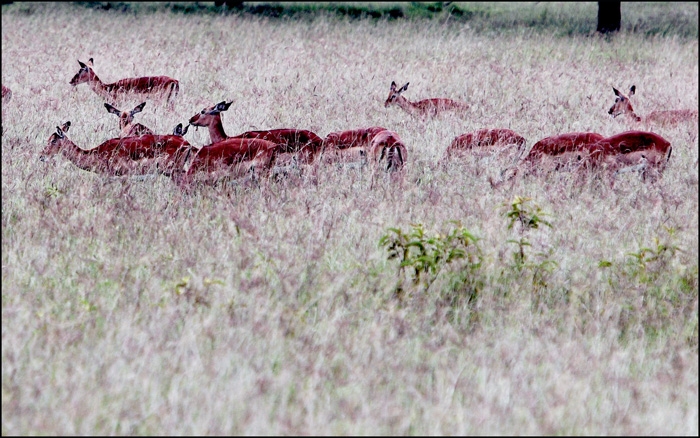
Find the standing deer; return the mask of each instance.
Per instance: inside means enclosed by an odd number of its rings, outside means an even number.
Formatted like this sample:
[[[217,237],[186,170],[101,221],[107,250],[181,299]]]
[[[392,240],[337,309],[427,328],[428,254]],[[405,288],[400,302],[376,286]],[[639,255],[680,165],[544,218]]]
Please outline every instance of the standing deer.
[[[208,127],[211,144],[228,139],[258,139],[267,140],[279,145],[279,152],[278,161],[283,162],[299,161],[305,164],[313,162],[317,154],[321,149],[323,141],[319,136],[309,130],[287,129],[277,129],[271,130],[249,131],[239,135],[230,137],[225,133],[221,117],[221,113],[228,110],[232,102],[223,101],[211,107],[205,108],[190,119],[190,125]]]
[[[196,149],[180,136],[168,136],[146,135],[138,137],[117,138],[106,141],[93,149],[85,150],[78,147],[65,134],[70,127],[70,122],[66,122],[62,127],[57,127],[56,132],[49,138],[47,146],[42,152],[40,157],[43,162],[46,157],[60,152],[78,167],[85,170],[112,175],[122,175],[151,173],[155,171],[170,176],[182,169],[189,156],[196,153]]]
[[[107,103],[103,104],[108,112],[117,115],[119,118],[120,137],[128,137],[146,135],[154,135],[153,131],[140,123],[133,124],[134,115],[142,111],[146,103],[145,101],[128,112],[122,111]]]
[[[181,183],[188,183],[196,179],[213,182],[223,177],[239,177],[258,168],[265,175],[269,173],[279,154],[285,150],[286,145],[276,143],[258,138],[242,138],[228,137],[224,131],[221,119],[221,112],[227,110],[232,103],[223,101],[213,106],[203,109],[189,120],[189,125],[208,127],[209,131],[211,144],[205,146],[198,150],[188,165]]]
[[[451,110],[465,110],[469,107],[466,103],[445,98],[436,98],[426,99],[416,102],[411,102],[400,94],[406,90],[409,84],[408,82],[397,90],[396,83],[392,81],[389,95],[384,105],[386,109],[391,105],[397,105],[411,115],[430,116],[435,116],[442,111]]]
[[[81,68],[71,80],[69,84],[76,86],[82,83],[88,83],[92,90],[103,98],[115,101],[127,95],[135,94],[138,95],[147,95],[165,99],[171,108],[174,104],[174,100],[179,91],[179,81],[166,76],[158,76],[131,78],[123,79],[113,83],[103,83],[93,70],[93,58],[90,58],[87,64],[77,60]]]
[[[658,124],[671,124],[694,120],[697,124],[698,115],[698,111],[689,109],[677,110],[670,110],[654,111],[643,118],[636,114],[631,102],[630,97],[635,95],[636,87],[634,84],[630,89],[627,96],[613,87],[614,94],[617,96],[613,105],[608,112],[614,118],[620,115],[629,115],[634,121],[641,122],[646,122]]]

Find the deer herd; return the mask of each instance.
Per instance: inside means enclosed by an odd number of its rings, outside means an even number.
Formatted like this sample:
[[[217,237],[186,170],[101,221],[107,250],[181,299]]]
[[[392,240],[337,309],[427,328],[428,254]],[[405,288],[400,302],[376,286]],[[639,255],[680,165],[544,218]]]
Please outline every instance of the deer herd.
[[[295,129],[281,129],[250,131],[234,136],[226,135],[220,115],[229,109],[233,102],[222,101],[193,114],[186,126],[178,124],[171,135],[159,135],[140,123],[134,123],[134,116],[143,111],[146,101],[130,110],[121,110],[109,103],[104,104],[107,111],[119,117],[119,137],[108,140],[93,149],[81,149],[66,136],[72,123],[66,122],[51,135],[40,157],[61,153],[81,169],[113,175],[128,175],[158,173],[171,177],[183,186],[197,180],[212,182],[225,178],[265,175],[293,167],[320,165],[366,165],[389,172],[401,172],[408,158],[407,147],[396,132],[378,126],[330,133],[324,139],[309,130]],[[672,149],[671,144],[657,133],[634,130],[607,137],[591,132],[574,132],[546,138],[536,142],[527,153],[526,139],[509,129],[496,128],[480,130],[457,136],[448,147],[444,156],[448,160],[463,154],[492,153],[497,150],[511,152],[517,157],[515,164],[501,172],[499,181],[489,178],[491,185],[497,187],[516,176],[555,170],[578,170],[605,169],[612,178],[621,172],[640,171],[643,178],[657,179],[669,160]],[[68,82],[74,86],[85,83],[98,95],[115,103],[127,97],[147,97],[165,101],[171,109],[179,90],[179,81],[165,76],[130,78],[107,84],[103,83],[93,70],[94,65],[92,57],[87,63],[78,61],[81,70]],[[636,87],[632,86],[626,95],[614,88],[615,102],[608,112],[613,116],[630,116],[632,123],[666,124],[697,121],[698,110],[654,111],[644,118],[635,114],[630,98],[635,95]],[[464,111],[470,107],[466,103],[444,98],[435,98],[412,102],[400,94],[408,88],[409,82],[398,89],[393,80],[384,107],[395,105],[413,116],[432,117],[449,110]],[[210,144],[202,147],[191,146],[184,137],[190,125],[208,128]],[[11,98],[12,92],[2,85],[3,104]]]

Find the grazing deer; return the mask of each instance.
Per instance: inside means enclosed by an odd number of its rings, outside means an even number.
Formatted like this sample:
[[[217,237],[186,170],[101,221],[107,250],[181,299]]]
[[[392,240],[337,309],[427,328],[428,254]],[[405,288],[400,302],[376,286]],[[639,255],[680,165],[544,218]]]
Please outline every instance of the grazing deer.
[[[81,68],[71,80],[69,84],[76,86],[82,83],[88,83],[92,90],[103,98],[111,100],[118,100],[123,96],[132,94],[153,96],[165,99],[172,108],[175,98],[179,91],[179,81],[166,76],[161,76],[130,78],[120,80],[116,82],[107,84],[102,82],[93,70],[93,60],[91,57],[87,64],[77,60]]]
[[[461,152],[477,150],[490,150],[496,147],[509,147],[513,145],[517,146],[517,156],[520,156],[525,146],[526,140],[521,136],[509,129],[483,129],[477,131],[460,135],[455,138],[447,149],[445,155],[446,159],[450,159],[453,154]]]
[[[103,104],[108,112],[117,115],[119,118],[120,137],[128,137],[146,135],[153,135],[154,131],[139,123],[133,124],[134,115],[142,111],[146,103],[145,101],[128,112],[122,111],[107,103]]]
[[[638,122],[642,121],[657,124],[671,124],[694,120],[697,124],[698,115],[698,111],[689,109],[677,110],[654,111],[643,118],[636,114],[629,98],[634,95],[637,87],[634,84],[630,89],[627,96],[613,87],[614,94],[617,96],[613,105],[608,112],[614,118],[620,115],[628,115],[634,120]]]
[[[396,132],[385,130],[380,132],[372,139],[369,151],[370,160],[378,167],[382,166],[382,162],[386,163],[382,170],[393,172],[401,170],[403,167],[407,158],[407,148]]]
[[[646,180],[648,173],[654,180],[661,175],[670,157],[672,149],[670,142],[655,133],[638,131],[630,131],[605,138],[595,133],[571,133],[544,139],[537,143],[515,169],[512,176],[496,184],[490,177],[491,187],[496,187],[517,174],[520,167],[524,165],[527,173],[545,168],[546,161],[553,161],[554,170],[561,170],[567,166],[574,165],[577,169],[596,168],[603,166],[612,172],[611,185],[616,174],[632,170],[642,170],[642,179]]]
[[[363,128],[329,133],[323,141],[323,145],[322,150],[323,160],[326,164],[337,163],[344,165],[354,163],[362,167],[368,162],[367,157],[374,137],[381,132],[386,131],[384,127],[375,127]]]
[[[591,166],[592,155],[598,156],[599,151],[592,146],[605,137],[596,133],[574,132],[545,138],[535,143],[526,156],[516,165],[501,172],[501,182],[494,182],[490,176],[489,181],[494,188],[511,179],[520,173],[525,175],[545,170],[560,170],[566,167],[575,166]],[[507,171],[512,173],[508,178],[502,178]]]
[[[411,102],[400,94],[406,90],[409,84],[408,81],[402,88],[396,89],[396,83],[392,81],[389,95],[384,105],[386,109],[391,105],[397,105],[411,115],[430,116],[435,116],[439,113],[446,110],[465,110],[469,108],[466,103],[444,98],[436,98],[426,99],[416,102]]]
[[[85,170],[112,175],[143,174],[155,171],[169,176],[183,168],[185,162],[189,156],[196,152],[196,149],[180,136],[166,136],[146,135],[139,137],[115,138],[104,142],[95,148],[87,150],[82,149],[75,145],[65,134],[70,127],[70,122],[66,122],[62,127],[58,127],[55,133],[49,138],[47,146],[41,153],[41,160],[44,161],[46,157],[60,152],[78,167]]]
[[[653,180],[658,179],[669,161],[672,151],[671,143],[659,135],[651,132],[637,131],[628,131],[602,139],[596,144],[607,154],[603,157],[606,164],[610,170],[616,170],[614,175],[628,171],[630,166],[641,171],[642,179],[646,180],[648,176]]]

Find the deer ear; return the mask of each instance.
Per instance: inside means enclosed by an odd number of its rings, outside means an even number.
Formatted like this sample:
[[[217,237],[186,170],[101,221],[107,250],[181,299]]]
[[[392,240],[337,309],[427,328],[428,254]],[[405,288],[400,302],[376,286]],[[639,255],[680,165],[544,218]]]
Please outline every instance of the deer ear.
[[[393,80],[390,86],[390,90],[392,91],[395,91],[396,87],[396,84]]]
[[[71,125],[71,123],[70,121],[66,121],[68,122],[64,123],[62,128],[64,132],[67,132],[69,129]]]
[[[130,113],[132,116],[137,113],[141,112],[145,106],[146,102],[143,102],[134,108]]]
[[[630,89],[629,96],[630,96],[634,95],[636,90],[636,86],[634,84]]]
[[[409,82],[408,82],[399,90],[400,92],[403,91],[407,90],[407,88],[409,84]]]
[[[91,58],[93,57],[89,58],[88,63],[90,66],[93,66],[93,58]]]
[[[618,96],[620,96],[620,92],[614,87],[612,87],[613,90],[615,95]]]
[[[223,102],[218,103],[216,107],[216,110],[219,111],[224,111],[228,110],[231,105],[233,101],[226,103],[226,101],[221,101]]]
[[[104,105],[108,112],[113,114],[120,115],[121,115],[121,113],[118,109],[107,103],[104,104]]]
[[[79,66],[80,64],[81,69],[85,69],[88,67],[85,64],[78,60]]]

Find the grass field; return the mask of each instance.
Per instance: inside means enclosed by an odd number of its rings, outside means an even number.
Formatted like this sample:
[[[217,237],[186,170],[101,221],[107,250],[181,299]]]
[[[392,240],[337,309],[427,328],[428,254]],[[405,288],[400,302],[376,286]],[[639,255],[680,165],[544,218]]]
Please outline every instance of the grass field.
[[[157,10],[141,14],[68,5],[14,4],[2,7],[2,81],[14,94],[2,107],[2,434],[531,434],[698,435],[698,126],[694,123],[660,126],[640,125],[606,114],[614,99],[611,86],[626,90],[636,84],[636,112],[698,107],[698,35],[647,31],[666,28],[669,17],[698,19],[698,3],[624,5],[622,14],[639,24],[611,37],[594,36],[596,7],[592,4],[549,4],[550,16],[591,23],[591,31],[556,32],[505,20],[506,29],[444,19],[348,20],[322,14],[312,19],[294,20],[234,14],[178,13]],[[373,174],[367,169],[314,168],[281,180],[264,180],[258,186],[218,184],[183,193],[169,178],[110,178],[83,171],[59,155],[42,162],[38,156],[58,124],[71,120],[70,139],[88,149],[118,134],[118,121],[86,85],[70,87],[69,80],[90,56],[101,79],[110,82],[127,77],[165,74],[181,81],[174,110],[150,101],[135,120],[162,134],[206,107],[227,98],[235,103],[223,116],[226,133],[286,127],[312,130],[322,137],[333,131],[380,125],[398,132],[408,146],[408,163],[401,178]],[[654,131],[672,142],[673,153],[663,177],[652,185],[633,173],[621,174],[612,189],[597,173],[582,178],[569,172],[523,177],[494,190],[487,180],[511,164],[513,156],[470,157],[438,163],[454,136],[485,127],[510,128],[526,138],[528,148],[541,138],[566,132],[591,131],[608,136],[634,128]],[[406,98],[448,97],[470,103],[470,110],[423,120],[384,105],[391,81],[410,84]],[[422,258],[398,239],[398,252],[408,249],[405,269],[381,241],[413,233],[427,251]],[[511,224],[508,213],[540,218],[537,228]],[[197,147],[208,143],[207,130],[190,128],[186,138]],[[465,258],[445,259],[451,249],[465,251]]]

